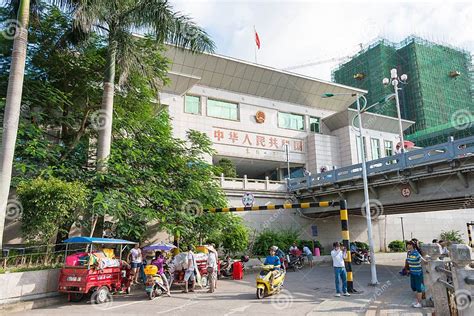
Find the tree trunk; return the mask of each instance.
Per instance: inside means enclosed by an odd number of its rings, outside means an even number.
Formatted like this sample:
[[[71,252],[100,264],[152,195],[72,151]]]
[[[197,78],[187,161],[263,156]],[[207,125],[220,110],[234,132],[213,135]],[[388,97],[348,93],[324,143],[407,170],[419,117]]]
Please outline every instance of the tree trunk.
[[[111,148],[112,126],[113,110],[114,92],[115,70],[117,47],[116,41],[112,39],[113,35],[109,35],[109,45],[104,78],[104,84],[101,111],[94,117],[99,121],[96,125],[99,134],[97,148],[97,171],[104,172],[106,169],[107,160],[110,154]]]
[[[3,245],[3,236],[12,172],[14,153],[19,121],[22,95],[27,46],[27,41],[29,18],[30,0],[21,0],[18,13],[18,21],[13,45],[12,56],[4,117],[3,127],[2,142],[0,150],[0,250]]]

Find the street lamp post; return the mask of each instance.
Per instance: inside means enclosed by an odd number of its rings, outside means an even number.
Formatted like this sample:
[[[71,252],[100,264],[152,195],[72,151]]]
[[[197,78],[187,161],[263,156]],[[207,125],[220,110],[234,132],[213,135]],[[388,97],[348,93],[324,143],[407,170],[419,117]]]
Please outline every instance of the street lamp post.
[[[374,250],[374,243],[372,235],[372,226],[370,208],[370,203],[368,185],[367,171],[366,166],[366,158],[364,145],[363,138],[363,130],[361,114],[366,110],[367,100],[364,95],[358,94],[338,93],[340,94],[324,94],[323,97],[331,97],[337,95],[349,95],[356,96],[357,102],[357,113],[359,124],[359,128],[360,144],[359,149],[361,153],[362,163],[362,174],[364,190],[365,210],[365,214],[367,222],[367,231],[369,244],[369,248],[371,261],[371,281],[370,285],[377,285],[378,283],[377,277],[375,257]],[[364,106],[362,109],[360,103],[360,98],[364,98]]]
[[[398,92],[398,91],[402,89],[397,87],[400,82],[402,83],[406,83],[407,78],[407,74],[402,74],[399,79],[397,72],[397,69],[393,68],[390,73],[391,73],[390,78],[384,78],[382,82],[385,86],[391,83],[394,88],[395,99],[396,101],[397,114],[399,126],[400,141],[401,149],[401,153],[405,153],[405,147],[403,131],[401,116],[400,104]]]

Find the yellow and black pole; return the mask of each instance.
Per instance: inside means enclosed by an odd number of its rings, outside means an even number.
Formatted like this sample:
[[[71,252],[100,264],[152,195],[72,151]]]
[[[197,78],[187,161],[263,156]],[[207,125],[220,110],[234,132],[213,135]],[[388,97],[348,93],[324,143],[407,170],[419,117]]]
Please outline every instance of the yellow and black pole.
[[[349,293],[353,293],[357,292],[353,286],[353,275],[351,263],[352,261],[350,249],[350,242],[349,227],[348,218],[347,201],[342,199],[339,203],[340,209],[340,215],[341,225],[343,244],[347,252],[347,256],[345,260],[346,269],[347,273],[347,289]]]
[[[317,202],[295,203],[289,203],[277,205],[272,204],[260,206],[240,207],[216,208],[203,209],[203,213],[212,213],[231,212],[250,211],[273,210],[285,209],[304,208],[325,207],[336,206],[340,203],[336,201],[323,201],[321,202]]]
[[[467,223],[467,229],[469,242],[469,246],[472,247],[473,247],[472,239],[471,230],[471,226],[474,226],[474,222],[469,222],[471,223]]]

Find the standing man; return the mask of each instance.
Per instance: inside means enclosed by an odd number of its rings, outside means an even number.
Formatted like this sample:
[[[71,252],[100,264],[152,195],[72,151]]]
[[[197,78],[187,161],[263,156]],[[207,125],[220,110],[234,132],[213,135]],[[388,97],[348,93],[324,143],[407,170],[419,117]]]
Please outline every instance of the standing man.
[[[305,255],[309,263],[310,268],[314,267],[313,266],[313,256],[311,251],[307,245],[306,244],[303,248],[303,252]]]
[[[212,293],[215,291],[217,280],[217,268],[218,270],[217,257],[218,257],[217,252],[213,245],[210,245],[207,247],[209,251],[207,262],[207,269],[209,281],[210,288],[208,292],[208,293]]]
[[[292,253],[295,251],[298,251],[299,250],[296,242],[293,242],[292,246],[289,248],[289,252]]]
[[[139,272],[142,265],[143,259],[142,252],[140,248],[140,244],[138,242],[130,252],[128,256],[128,260],[131,264],[132,270],[134,275],[133,280],[134,285],[140,283],[138,282]]]
[[[189,290],[190,292],[194,292],[196,278],[195,277],[195,272],[196,264],[194,254],[192,250],[194,246],[190,245],[186,248],[188,249],[187,260],[187,266],[184,278],[185,284],[185,289],[182,293],[188,293],[188,285],[189,281],[193,282],[192,283],[191,289]]]
[[[331,251],[331,255],[333,262],[333,264],[335,275],[336,297],[340,297],[341,293],[339,280],[341,280],[342,286],[342,292],[344,296],[351,296],[347,291],[347,277],[344,260],[347,255],[347,250],[343,247],[340,246],[339,242],[333,242],[333,250]]]

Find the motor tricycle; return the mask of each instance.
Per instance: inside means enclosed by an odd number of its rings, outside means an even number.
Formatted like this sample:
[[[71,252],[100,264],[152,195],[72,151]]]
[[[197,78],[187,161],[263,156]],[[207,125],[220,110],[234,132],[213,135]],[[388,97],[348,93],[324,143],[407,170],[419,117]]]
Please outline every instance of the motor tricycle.
[[[99,304],[110,300],[110,295],[118,292],[129,294],[131,290],[132,277],[131,268],[126,262],[121,259],[124,248],[129,245],[133,246],[136,242],[118,239],[86,237],[74,237],[63,241],[66,245],[66,258],[65,263],[60,272],[58,291],[64,293],[68,293],[68,300],[77,302],[81,300],[85,295],[90,294],[93,302]],[[84,252],[79,251],[70,248],[75,244],[82,244],[87,245]],[[118,246],[119,255],[115,258],[115,249],[102,247]]]
[[[277,269],[274,265],[263,265],[261,270],[259,274],[257,275],[256,279],[256,283],[257,287],[256,294],[257,299],[261,299],[266,296],[272,295],[280,292],[283,285],[286,273],[285,270],[281,270]]]
[[[144,268],[144,272],[146,276],[145,286],[145,290],[150,300],[152,300],[159,296],[160,296],[164,293],[168,292],[168,290],[164,283],[162,276],[158,272],[158,267],[154,265],[148,265]]]

